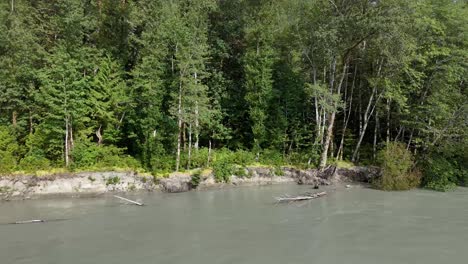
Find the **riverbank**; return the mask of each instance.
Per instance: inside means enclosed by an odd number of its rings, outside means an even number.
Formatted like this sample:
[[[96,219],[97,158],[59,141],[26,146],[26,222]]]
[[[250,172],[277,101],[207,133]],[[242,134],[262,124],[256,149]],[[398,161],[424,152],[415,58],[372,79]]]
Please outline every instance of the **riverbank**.
[[[198,189],[221,188],[226,186],[259,185],[294,183],[314,185],[330,185],[340,182],[369,182],[379,174],[377,168],[361,167],[342,168],[330,167],[324,170],[310,169],[304,170],[288,167],[277,168],[259,167],[246,167],[244,176],[232,175],[229,182],[217,182],[212,172],[207,170],[200,174],[200,180],[197,186],[193,183],[191,174],[185,173],[171,173],[169,177],[156,179],[150,176],[133,172],[92,172],[66,173],[44,176],[20,175],[0,177],[0,200],[10,200],[33,199],[47,196],[62,195],[76,197],[93,196],[106,193],[119,192],[148,191],[183,192]]]

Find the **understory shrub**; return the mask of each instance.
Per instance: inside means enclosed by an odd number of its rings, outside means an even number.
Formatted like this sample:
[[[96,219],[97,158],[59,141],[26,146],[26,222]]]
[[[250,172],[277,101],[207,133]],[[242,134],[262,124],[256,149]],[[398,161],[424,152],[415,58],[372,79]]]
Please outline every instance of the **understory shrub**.
[[[377,188],[388,191],[393,190],[406,190],[414,188],[420,185],[421,181],[421,174],[418,170],[414,168],[414,160],[411,152],[406,149],[404,144],[394,142],[390,142],[377,154],[377,161],[382,170],[382,177],[375,181],[374,183]]]
[[[192,150],[190,166],[188,167],[193,168],[203,168],[207,166],[208,156],[208,149],[206,148],[201,148],[199,149],[194,149]]]
[[[28,172],[35,172],[41,170],[49,170],[51,167],[51,161],[46,158],[42,156],[38,155],[27,155],[27,156],[20,160],[19,165],[20,170]]]
[[[0,174],[4,174],[12,172],[15,169],[16,165],[16,160],[12,154],[6,151],[0,151]]]
[[[139,163],[132,157],[124,154],[124,149],[113,146],[99,146],[94,143],[90,142],[77,142],[72,152],[72,158],[73,162],[71,168],[72,169],[98,169],[121,168],[125,168],[136,169],[140,167]]]
[[[318,163],[319,163],[321,150],[317,147],[313,147],[306,150],[298,152],[293,152],[289,153],[286,157],[287,161],[287,164],[297,166],[304,169],[315,168]]]
[[[278,151],[274,150],[265,150],[260,156],[259,162],[266,165],[280,166],[286,164],[286,162],[284,158],[282,153]]]
[[[456,184],[465,185],[467,180],[467,174],[466,170],[457,166],[457,162],[454,160],[449,160],[442,156],[433,156],[428,158],[425,164],[424,169],[424,179],[423,183],[425,187],[431,189],[439,191],[448,191],[456,187]]]
[[[234,166],[229,160],[224,158],[225,159],[218,159],[212,162],[213,171],[214,175],[217,182],[229,182],[230,180],[231,175],[233,175],[234,170]]]
[[[197,188],[201,180],[201,170],[196,170],[192,173],[191,177],[191,181],[190,183],[192,187],[193,188]]]
[[[152,172],[154,174],[168,173],[174,170],[175,168],[175,157],[172,155],[163,155],[159,156],[156,156],[151,158],[151,168],[149,168]]]
[[[9,173],[16,169],[17,160],[16,157],[18,156],[19,148],[15,137],[12,129],[8,127],[4,126],[0,126],[0,173]]]
[[[245,167],[243,166],[234,166],[232,174],[238,177],[243,178],[245,177],[249,177],[249,174],[247,172]]]

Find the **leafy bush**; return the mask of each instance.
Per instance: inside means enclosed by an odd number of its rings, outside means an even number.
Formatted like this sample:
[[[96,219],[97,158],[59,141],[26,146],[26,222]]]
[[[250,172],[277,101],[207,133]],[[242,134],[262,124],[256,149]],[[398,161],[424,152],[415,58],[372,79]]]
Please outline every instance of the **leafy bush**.
[[[17,162],[16,158],[18,155],[19,148],[12,130],[8,127],[4,126],[0,126],[0,173],[9,173],[13,171],[16,167]]]
[[[0,173],[10,173],[14,171],[16,166],[16,160],[14,156],[10,153],[6,151],[0,151]]]
[[[234,175],[241,178],[248,177],[249,177],[249,174],[247,172],[245,167],[243,166],[234,166],[232,173]]]
[[[386,145],[384,149],[379,152],[377,158],[378,163],[381,167],[383,176],[374,183],[376,187],[385,190],[406,190],[417,187],[421,181],[421,173],[413,168],[414,164],[413,158],[411,152],[407,150],[403,144],[394,142],[391,142]]]
[[[192,152],[190,168],[204,168],[207,166],[208,156],[208,149],[206,148],[202,148],[197,150],[194,149]]]
[[[107,178],[106,183],[106,185],[114,185],[120,183],[120,178],[117,176],[113,176],[115,177],[111,177]]]
[[[155,174],[166,173],[173,171],[175,168],[175,157],[172,155],[160,155],[162,156],[158,156],[152,157],[151,162],[151,166],[150,170]]]
[[[274,150],[265,150],[260,156],[259,162],[266,165],[271,165],[278,166],[283,165],[286,163],[283,157],[283,154],[278,151]]]
[[[191,181],[190,183],[192,187],[193,188],[197,188],[201,180],[201,172],[200,170],[196,170],[192,173],[191,177]]]
[[[228,159],[218,159],[213,162],[213,170],[216,182],[229,182],[230,178],[233,173],[234,166],[233,165]]]
[[[282,166],[274,166],[273,169],[273,174],[276,176],[283,176],[284,174],[284,172],[282,168],[280,167]]]
[[[72,152],[72,169],[98,169],[121,168],[125,168],[136,169],[140,167],[140,164],[134,158],[124,154],[124,150],[115,146],[99,146],[91,142],[77,142]]]
[[[238,151],[231,152],[231,162],[235,164],[245,166],[251,164],[255,161],[255,157],[254,153],[248,151],[242,150],[236,150]]]
[[[449,162],[446,158],[439,156],[428,158],[425,165],[424,174],[424,186],[430,189],[441,191],[447,191],[453,189],[459,181],[457,177],[457,173],[462,173],[455,167],[453,163]]]
[[[306,151],[296,152],[292,152],[287,155],[287,163],[293,165],[306,169],[313,168],[315,168],[318,163],[319,163],[320,157],[320,149],[314,147]]]
[[[190,161],[190,168],[204,168],[207,166],[208,156],[208,149],[206,148],[201,148],[197,150],[196,149],[192,149],[192,151]],[[180,163],[182,168],[186,168],[188,163],[188,154],[187,152],[183,152],[182,154],[181,152],[181,159]],[[175,166],[175,162],[173,166],[171,169],[173,170]],[[171,156],[171,159],[174,160],[174,156]]]
[[[28,172],[35,172],[41,170],[49,170],[51,167],[50,160],[42,156],[28,155],[26,157],[20,160],[19,165],[20,170],[22,170]]]

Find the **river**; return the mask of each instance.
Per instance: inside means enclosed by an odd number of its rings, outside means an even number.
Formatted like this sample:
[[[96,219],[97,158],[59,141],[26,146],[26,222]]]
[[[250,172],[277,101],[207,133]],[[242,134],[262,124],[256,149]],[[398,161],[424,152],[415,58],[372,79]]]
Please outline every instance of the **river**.
[[[306,186],[284,185],[257,187],[244,187],[173,194],[157,193],[125,195],[130,198],[143,200],[147,205],[143,207],[126,205],[111,196],[98,198],[76,199],[68,198],[5,202],[0,204],[0,264],[116,264],[225,264],[229,263],[276,264],[313,263],[331,264],[340,263],[378,264],[419,263],[468,263],[468,189],[460,188],[453,192],[443,193],[420,190],[405,192],[382,192],[361,187],[329,189],[329,196],[302,203],[275,205],[273,197],[284,194],[295,194],[312,190]],[[67,220],[34,224],[9,225],[5,223],[28,219],[63,219]]]

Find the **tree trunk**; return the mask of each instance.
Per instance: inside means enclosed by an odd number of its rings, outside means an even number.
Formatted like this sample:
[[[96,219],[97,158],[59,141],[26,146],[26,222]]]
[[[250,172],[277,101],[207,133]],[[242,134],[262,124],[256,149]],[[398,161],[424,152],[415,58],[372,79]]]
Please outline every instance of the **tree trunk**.
[[[70,148],[69,146],[70,152],[72,152],[70,151],[74,148],[74,144],[73,129],[73,120],[70,116],[69,125],[69,131],[70,135],[69,138],[70,144]]]
[[[360,82],[358,90],[358,107],[357,111],[359,127],[359,134],[363,133],[362,132],[362,125],[363,127],[362,120],[362,93],[361,95],[362,89],[362,83]]]
[[[182,141],[183,151],[185,152],[187,148],[187,144],[186,129],[187,131],[186,127],[186,123],[182,122]]]
[[[17,125],[17,113],[18,112],[14,111],[12,113],[12,124],[15,129]]]
[[[390,99],[387,99],[386,108],[387,115],[386,134],[386,142],[389,143],[390,141]]]
[[[182,84],[180,79],[179,83],[179,87],[178,106],[178,131],[177,146],[176,165],[176,171],[179,171],[180,161],[182,134]]]
[[[331,139],[331,136],[333,132],[333,127],[336,113],[334,110],[329,117],[329,122],[327,130],[327,134],[325,140],[324,146],[321,156],[320,160],[320,164],[319,166],[320,168],[324,168],[326,166],[327,162],[328,154],[328,150]]]
[[[404,133],[404,128],[405,127],[401,126],[400,127],[398,130],[396,137],[394,139],[395,142],[397,142],[399,138],[403,131],[403,135]]]
[[[127,112],[124,111],[121,116],[119,120],[118,124],[116,128],[118,129],[116,130],[119,130],[125,116],[125,113]]]
[[[192,124],[189,124],[189,132],[188,149],[188,153],[187,165],[186,167],[188,171],[190,169],[191,161],[192,145]]]
[[[200,130],[199,125],[200,127],[199,116],[199,105],[197,100],[195,103],[195,142],[194,146],[197,151],[199,148],[199,138]],[[195,80],[195,84],[199,83],[198,82],[197,78],[197,74],[195,71],[194,76]]]
[[[211,145],[211,140],[210,138],[209,143],[208,155],[207,160],[207,167],[209,167],[210,163],[211,155],[211,151],[212,145],[211,147],[212,143]]]
[[[347,110],[346,106],[347,96],[347,83],[345,86],[345,102],[343,110],[344,115],[343,124],[342,134],[341,138],[340,143],[336,157],[336,159],[341,160],[343,160],[344,144],[344,140],[347,127],[348,123],[350,119],[352,108],[352,102],[356,76],[357,74],[357,66],[355,66],[355,72],[354,70],[353,80],[349,97],[349,109],[347,114]]]
[[[100,125],[98,129],[96,131],[96,133],[95,133],[98,139],[98,143],[97,141],[98,146],[101,146],[103,141],[103,135],[102,137],[101,131],[102,125]]]
[[[352,156],[352,162],[355,162],[357,159],[357,153],[358,153],[368,125],[370,119],[374,111],[379,100],[380,96],[377,96],[377,86],[374,86],[370,97],[364,114],[363,120],[362,127],[360,130],[359,140],[358,141],[355,149]],[[383,62],[382,58],[382,62],[379,63],[379,66],[377,74],[377,78],[381,77],[380,76],[381,71]],[[374,97],[377,97],[373,106],[372,107],[373,100],[374,102]]]
[[[353,153],[352,159],[352,163],[356,161],[357,153],[358,153],[363,139],[369,122],[370,118],[372,115],[377,103],[378,97],[371,111],[371,105],[376,92],[376,88],[374,88],[368,103],[368,105],[364,114],[363,120],[363,124],[356,147]]]
[[[337,104],[335,101],[334,106],[334,108],[329,118],[329,121],[324,145],[320,160],[320,166],[319,164],[320,169],[325,167],[327,163],[328,153],[329,146],[332,138],[334,122],[335,122]],[[343,69],[340,81],[337,88],[337,95],[340,96],[341,92],[341,87],[346,74],[345,75],[347,68],[347,61],[343,64]],[[330,87],[333,92],[335,78],[336,68],[336,58],[334,58],[332,65],[332,71],[330,77],[331,78],[330,83]]]
[[[375,119],[374,135],[373,144],[373,159],[375,162],[376,158],[377,144],[378,131],[379,127],[379,123],[378,110],[376,110]]]
[[[69,165],[69,120],[68,115],[65,119],[65,140],[64,144],[65,148],[65,164],[67,168]]]
[[[412,140],[414,131],[414,127],[411,131],[409,139],[407,145],[406,149],[409,150]]]

